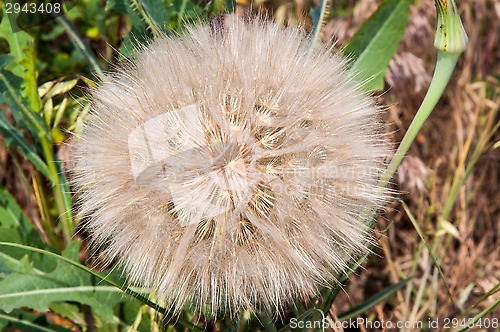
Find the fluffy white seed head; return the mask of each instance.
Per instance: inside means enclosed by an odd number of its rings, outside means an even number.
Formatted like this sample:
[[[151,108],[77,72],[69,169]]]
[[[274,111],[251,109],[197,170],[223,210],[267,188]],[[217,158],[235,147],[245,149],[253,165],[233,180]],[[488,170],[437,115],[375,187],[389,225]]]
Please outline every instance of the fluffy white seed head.
[[[386,191],[378,183],[384,159],[389,153],[378,117],[380,111],[345,71],[342,59],[326,50],[310,51],[306,38],[297,28],[282,28],[258,20],[248,23],[229,18],[217,32],[207,26],[192,27],[186,36],[173,39],[165,37],[143,47],[132,62],[110,74],[93,93],[92,113],[77,144],[74,183],[79,190],[80,214],[89,218],[85,225],[97,244],[103,247],[110,260],[118,259],[123,265],[132,284],[149,288],[176,311],[188,304],[213,314],[233,313],[240,309],[263,309],[278,311],[293,300],[316,295],[321,286],[334,284],[338,275],[348,270],[349,261],[368,251],[369,227],[364,223],[386,198]]]

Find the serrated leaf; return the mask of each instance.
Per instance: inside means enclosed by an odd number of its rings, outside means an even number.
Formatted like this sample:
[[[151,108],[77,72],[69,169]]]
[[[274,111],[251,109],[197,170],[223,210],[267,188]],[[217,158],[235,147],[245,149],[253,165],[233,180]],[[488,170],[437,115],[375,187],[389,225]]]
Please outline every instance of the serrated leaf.
[[[147,25],[137,12],[133,9],[130,0],[111,0],[107,1],[105,10],[113,11],[121,14],[125,14],[131,20],[132,26],[131,30],[127,34],[124,38],[122,43],[119,49],[120,55],[124,57],[128,57],[134,54],[135,47],[138,43],[142,43],[146,41],[153,36],[147,32]]]
[[[33,37],[26,32],[15,28],[12,24],[16,25],[17,14],[5,14],[4,17],[0,24],[0,36],[6,40],[9,46],[10,54],[14,60],[10,65],[9,70],[15,75],[22,77],[24,82],[23,88],[19,90],[28,101],[28,104],[30,108],[36,111],[40,110],[40,100],[37,89],[37,74],[35,61],[36,57]]]
[[[169,18],[164,2],[161,0],[139,0],[139,2],[146,14],[150,17],[151,21],[155,23],[158,28],[163,28],[164,24]]]
[[[25,69],[21,64],[26,55],[24,50],[31,41],[32,44],[32,37],[27,33],[23,31],[13,32],[9,15],[5,14],[0,24],[0,37],[6,40],[9,46],[9,55],[13,57],[14,61],[11,65],[11,70],[15,75],[20,76],[24,76]]]
[[[69,256],[70,258],[63,256],[35,247],[8,242],[0,241],[0,247],[4,247],[22,249],[32,253],[39,253],[51,258],[55,258],[58,264],[65,263],[78,270],[88,277],[93,281],[92,285],[103,282],[112,285],[117,289],[121,290],[120,294],[127,295],[124,299],[122,295],[122,301],[126,301],[130,296],[160,313],[164,315],[165,322],[173,318],[168,310],[153,302],[141,293],[124,286],[123,275],[118,269],[113,269],[106,273],[106,277],[77,262],[78,251]],[[204,331],[201,327],[182,317],[176,317],[175,319],[176,323],[174,325],[178,324],[193,331]],[[103,303],[103,305],[111,305],[108,303]],[[0,291],[2,286],[0,282]],[[1,303],[1,294],[0,296],[0,305]],[[113,280],[119,280],[119,282]],[[74,244],[72,243],[70,247]]]
[[[42,242],[36,232],[33,228],[30,221],[19,206],[14,197],[4,188],[0,187],[0,241],[8,241],[12,243],[16,243],[28,245],[33,245],[42,248],[47,247]],[[12,258],[19,259],[25,256],[26,252],[17,248],[6,248],[0,250],[0,255],[8,259]],[[45,260],[40,254],[34,254],[32,257],[36,266],[45,266],[47,269],[56,267],[54,262]],[[5,268],[4,263],[0,258],[0,274],[8,274],[11,272]]]
[[[360,28],[343,49],[343,54],[350,58],[350,65],[352,70],[360,75],[357,78],[361,81],[367,81],[364,88],[370,91],[382,89],[384,84],[383,80],[390,60],[397,49],[399,43],[403,36],[405,28],[408,22],[409,10],[412,0],[384,0],[376,11]]]
[[[0,281],[0,309],[9,312],[16,308],[28,307],[41,312],[47,311],[51,303],[58,302],[75,302],[89,305],[92,309],[94,314],[100,317],[104,322],[109,323],[113,322],[113,309],[116,304],[125,301],[136,301],[114,286],[101,285],[95,277],[76,267],[62,261],[57,261],[56,268],[50,272],[34,268],[32,263],[27,256],[20,260],[6,259],[0,256],[4,263],[12,272]],[[75,241],[71,243],[62,255],[72,260],[78,261],[79,242]]]

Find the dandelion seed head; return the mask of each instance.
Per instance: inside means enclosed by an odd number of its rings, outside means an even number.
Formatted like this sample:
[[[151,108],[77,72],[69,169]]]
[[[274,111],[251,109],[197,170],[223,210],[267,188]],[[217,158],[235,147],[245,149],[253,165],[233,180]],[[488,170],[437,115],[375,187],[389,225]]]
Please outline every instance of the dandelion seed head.
[[[263,309],[278,312],[295,299],[305,299],[318,294],[319,288],[334,284],[338,275],[349,270],[350,261],[366,252],[370,237],[365,220],[385,201],[387,194],[378,179],[389,151],[383,136],[379,119],[380,109],[362,91],[345,68],[345,61],[324,49],[310,51],[308,41],[298,28],[283,28],[257,20],[245,23],[238,19],[227,19],[219,34],[204,25],[191,28],[185,36],[159,39],[141,48],[133,60],[111,73],[92,93],[93,104],[91,113],[75,148],[76,162],[73,181],[79,193],[79,214],[88,218],[85,227],[111,260],[118,260],[124,267],[131,284],[148,288],[177,312],[187,305],[211,314],[234,313],[241,309]]]

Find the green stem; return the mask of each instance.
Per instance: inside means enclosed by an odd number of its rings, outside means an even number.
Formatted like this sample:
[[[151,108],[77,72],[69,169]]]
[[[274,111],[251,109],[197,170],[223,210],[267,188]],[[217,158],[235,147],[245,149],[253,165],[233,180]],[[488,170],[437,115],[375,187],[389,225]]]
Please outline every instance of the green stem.
[[[66,202],[62,191],[63,189],[62,184],[59,177],[59,171],[56,165],[56,161],[54,159],[54,155],[52,149],[52,143],[45,139],[41,140],[42,149],[52,181],[51,186],[58,213],[58,217],[60,221],[63,234],[64,240],[66,244],[70,242],[72,237],[72,228],[71,207]]]
[[[459,54],[455,53],[446,53],[438,50],[438,56],[435,70],[431,84],[427,93],[416,115],[406,133],[387,169],[386,170],[381,179],[382,185],[386,186],[393,176],[403,159],[421,128],[439,100],[442,95],[444,90],[448,83],[457,62]]]
[[[36,191],[35,195],[37,196],[37,202],[39,205],[41,220],[42,225],[45,232],[48,240],[50,244],[58,248],[62,248],[62,243],[59,243],[54,230],[54,226],[50,217],[49,209],[46,200],[44,190],[44,186],[45,182],[41,178],[39,173],[35,173],[33,181],[33,186],[35,191]]]
[[[438,52],[437,62],[433,78],[424,100],[410,126],[388,167],[380,180],[384,186],[390,181],[409,149],[419,131],[439,100],[444,90],[447,85],[460,54],[464,52],[468,41],[467,35],[464,29],[454,0],[435,0],[437,16],[437,27],[434,41],[434,45]]]
[[[85,41],[80,37],[72,23],[63,15],[56,17],[57,21],[63,26],[66,31],[68,35],[75,45],[80,51],[87,60],[91,66],[94,72],[101,78],[105,76],[103,71],[100,66],[92,51]]]
[[[455,67],[460,53],[447,53],[438,49],[438,56],[435,70],[431,84],[423,101],[413,120],[388,167],[382,177],[381,182],[383,186],[386,186],[393,176],[403,159],[421,128],[441,97]],[[434,256],[436,252],[436,241],[430,252]],[[449,291],[450,300],[453,300]]]
[[[34,44],[31,40],[25,50],[26,58],[25,62],[26,64],[26,71],[24,77],[26,92],[28,101],[28,105],[30,109],[36,111],[34,112],[39,112],[41,107],[41,102],[40,97],[38,93],[38,87],[37,80],[38,74],[36,68],[36,57]]]

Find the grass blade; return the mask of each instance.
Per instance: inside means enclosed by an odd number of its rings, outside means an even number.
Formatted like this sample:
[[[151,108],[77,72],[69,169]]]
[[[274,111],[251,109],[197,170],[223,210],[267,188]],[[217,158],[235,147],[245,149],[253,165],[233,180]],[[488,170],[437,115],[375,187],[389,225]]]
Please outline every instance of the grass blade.
[[[406,285],[412,278],[407,278],[387,288],[378,294],[372,297],[358,306],[356,306],[348,311],[340,314],[338,318],[342,321],[353,317],[359,315],[368,310],[377,304],[381,302]]]
[[[11,316],[0,313],[0,319],[2,319],[15,323],[22,325],[29,329],[31,331],[53,332],[70,331],[72,331],[61,327],[57,329],[57,330],[49,328],[21,319],[16,318]]]
[[[89,46],[80,36],[71,21],[69,21],[64,15],[60,15],[56,19],[64,28],[70,38],[74,44],[81,53],[87,60],[91,67],[91,68],[95,73],[100,78],[104,77],[104,73],[95,56],[93,52]]]
[[[497,299],[497,300],[480,313],[474,317],[473,322],[473,323],[468,324],[468,326],[461,327],[461,328],[456,331],[457,332],[459,332],[467,330],[467,329],[475,327],[475,324],[483,317],[488,314],[493,312],[499,305],[500,303],[500,299]]]
[[[375,13],[365,22],[343,49],[343,53],[351,59],[351,69],[359,74],[359,81],[368,81],[364,87],[369,91],[383,89],[383,78],[391,58],[396,51],[398,45],[403,36],[405,28],[408,22],[409,10],[411,0],[385,0],[379,7]]]
[[[46,164],[35,151],[33,151],[24,137],[20,132],[7,121],[3,114],[0,113],[0,131],[3,135],[7,145],[9,147],[13,145],[22,153],[24,157],[32,163],[34,167],[42,173],[46,177],[50,179],[51,175]]]
[[[434,253],[435,250],[430,246],[418,224],[415,218],[408,207],[402,200],[401,203],[413,226],[417,232],[417,233],[427,248],[430,255],[434,264],[438,270],[439,273],[447,291],[449,297],[452,302],[454,302],[452,294],[443,272],[437,259]]]
[[[313,22],[313,28],[309,37],[310,39],[310,44],[313,48],[315,44],[318,43],[318,37],[319,39],[321,29],[325,23],[325,19],[327,15],[329,6],[329,0],[321,0],[317,6],[310,10],[310,16]]]

